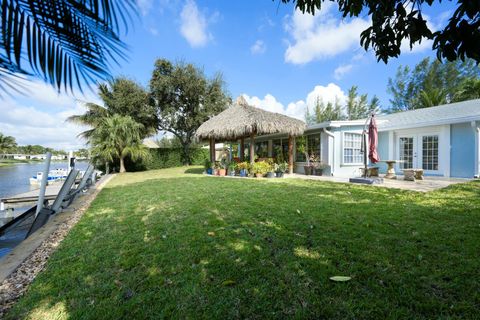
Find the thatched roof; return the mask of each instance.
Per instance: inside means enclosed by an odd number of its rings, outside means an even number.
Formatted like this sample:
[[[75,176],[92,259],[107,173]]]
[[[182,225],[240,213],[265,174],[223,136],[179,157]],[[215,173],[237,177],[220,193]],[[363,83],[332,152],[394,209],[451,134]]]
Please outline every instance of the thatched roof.
[[[223,141],[234,140],[244,137],[249,137],[253,132],[255,135],[278,134],[286,134],[294,136],[302,135],[306,128],[306,124],[302,121],[284,115],[263,110],[249,105],[241,95],[233,105],[221,113],[213,117],[201,125],[196,132],[197,139],[208,139],[212,138]]]

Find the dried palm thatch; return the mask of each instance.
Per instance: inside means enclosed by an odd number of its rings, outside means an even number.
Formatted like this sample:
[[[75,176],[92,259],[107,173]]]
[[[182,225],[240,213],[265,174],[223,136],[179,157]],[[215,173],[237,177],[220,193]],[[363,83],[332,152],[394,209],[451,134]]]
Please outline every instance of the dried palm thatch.
[[[306,124],[302,121],[284,115],[263,110],[249,105],[241,95],[233,105],[221,113],[204,122],[197,130],[196,135],[197,139],[204,140],[212,138],[218,141],[229,141],[238,139],[244,137],[248,137],[252,134],[258,135],[275,134],[287,134],[293,136],[297,136],[302,135],[306,128]]]

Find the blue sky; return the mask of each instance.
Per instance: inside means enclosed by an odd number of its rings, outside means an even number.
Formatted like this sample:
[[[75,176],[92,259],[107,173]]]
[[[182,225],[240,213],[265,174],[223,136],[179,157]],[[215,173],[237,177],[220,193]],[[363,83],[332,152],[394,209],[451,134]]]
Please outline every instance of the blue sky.
[[[383,107],[388,107],[387,81],[389,77],[393,77],[399,65],[414,65],[426,56],[435,56],[431,50],[431,42],[425,41],[410,51],[406,45],[400,58],[390,60],[387,66],[382,62],[377,63],[373,53],[365,51],[359,44],[359,35],[369,24],[369,16],[341,20],[334,3],[326,3],[320,12],[313,16],[295,12],[292,5],[279,5],[279,1],[263,0],[212,1],[202,0],[137,0],[140,8],[139,16],[123,39],[129,47],[128,60],[112,68],[113,75],[127,76],[147,86],[155,59],[162,58],[193,63],[203,68],[208,77],[217,72],[222,73],[229,92],[234,98],[243,93],[250,103],[267,110],[283,113],[300,118],[304,115],[305,109],[313,104],[318,96],[327,101],[344,98],[347,91],[352,85],[358,85],[360,93],[379,96]],[[57,148],[74,149],[82,146],[84,142],[75,137],[83,128],[63,122],[68,115],[84,112],[82,101],[99,101],[94,93],[72,96],[60,95],[43,83],[34,80],[29,86],[27,97],[20,95],[5,99],[0,106],[0,132],[15,136],[20,144],[41,144]],[[451,2],[443,2],[435,7],[424,6],[424,15],[433,29],[440,28],[454,8]]]

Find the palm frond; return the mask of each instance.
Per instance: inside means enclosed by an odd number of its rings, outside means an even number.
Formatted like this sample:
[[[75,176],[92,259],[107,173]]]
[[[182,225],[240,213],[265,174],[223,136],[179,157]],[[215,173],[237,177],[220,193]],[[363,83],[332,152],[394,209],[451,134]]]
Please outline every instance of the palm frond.
[[[0,8],[0,47],[4,52],[0,53],[0,68],[17,73],[40,76],[59,90],[63,88],[67,91],[77,87],[82,91],[82,86],[91,83],[96,79],[108,79],[111,62],[118,63],[119,59],[125,59],[126,46],[120,41],[119,34],[121,30],[127,28],[128,22],[135,7],[135,0],[2,0]],[[29,68],[23,66],[22,62],[25,58],[29,63]],[[5,82],[1,77],[0,81]]]

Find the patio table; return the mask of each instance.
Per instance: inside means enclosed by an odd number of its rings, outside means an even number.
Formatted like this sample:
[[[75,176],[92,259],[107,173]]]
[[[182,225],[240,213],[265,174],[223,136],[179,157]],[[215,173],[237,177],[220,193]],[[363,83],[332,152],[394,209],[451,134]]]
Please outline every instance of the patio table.
[[[385,176],[384,177],[384,178],[389,179],[397,179],[397,178],[394,166],[396,163],[400,163],[405,161],[399,160],[382,160],[378,162],[385,162],[387,165],[387,171]]]

